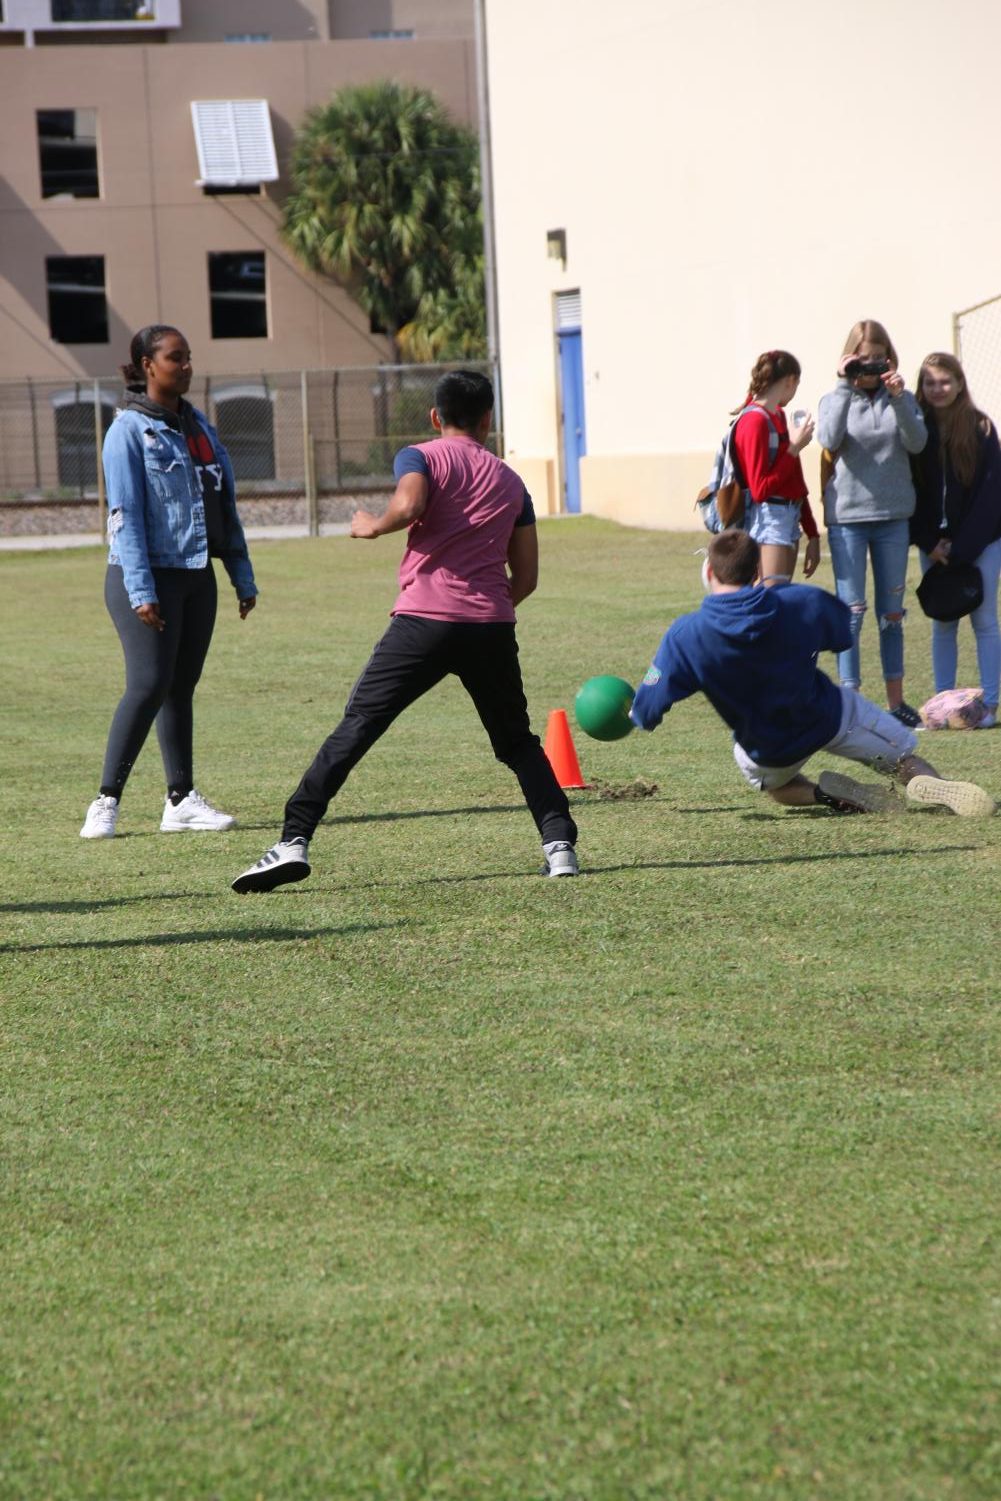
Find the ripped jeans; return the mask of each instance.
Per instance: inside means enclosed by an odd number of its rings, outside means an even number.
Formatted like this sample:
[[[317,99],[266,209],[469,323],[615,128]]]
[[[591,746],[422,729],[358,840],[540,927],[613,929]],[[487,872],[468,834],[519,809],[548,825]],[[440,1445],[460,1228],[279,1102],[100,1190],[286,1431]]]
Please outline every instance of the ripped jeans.
[[[828,539],[838,597],[852,610],[853,644],[837,657],[841,685],[859,688],[861,683],[859,639],[866,610],[865,594],[867,559],[871,554],[875,604],[879,625],[880,654],[884,681],[903,678],[904,653],[903,642],[903,600],[909,549],[909,522],[905,520],[833,524],[828,527]]]

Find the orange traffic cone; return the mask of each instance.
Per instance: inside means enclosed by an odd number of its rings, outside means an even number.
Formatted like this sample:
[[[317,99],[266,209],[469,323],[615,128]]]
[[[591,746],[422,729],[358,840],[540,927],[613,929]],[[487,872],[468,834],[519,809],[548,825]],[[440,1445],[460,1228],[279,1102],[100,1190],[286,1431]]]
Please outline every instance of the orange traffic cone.
[[[565,710],[552,710],[549,715],[544,750],[562,789],[580,789],[587,786],[582,775]]]

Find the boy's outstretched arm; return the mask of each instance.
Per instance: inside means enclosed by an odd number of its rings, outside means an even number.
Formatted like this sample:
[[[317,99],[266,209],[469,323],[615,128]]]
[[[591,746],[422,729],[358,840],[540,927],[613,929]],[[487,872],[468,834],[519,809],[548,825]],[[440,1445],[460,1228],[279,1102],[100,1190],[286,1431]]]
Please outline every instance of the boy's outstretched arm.
[[[428,478],[423,474],[411,471],[403,474],[385,512],[380,518],[362,509],[356,510],[352,516],[350,534],[353,538],[370,540],[408,527],[421,516],[426,508],[429,490]]]
[[[536,525],[515,526],[507,550],[507,561],[510,572],[511,599],[515,608],[536,589],[538,581],[538,542]]]
[[[673,638],[678,622],[666,633],[651,665],[637,690],[630,712],[630,717],[641,729],[654,730],[673,704],[696,693],[701,686],[678,649]]]

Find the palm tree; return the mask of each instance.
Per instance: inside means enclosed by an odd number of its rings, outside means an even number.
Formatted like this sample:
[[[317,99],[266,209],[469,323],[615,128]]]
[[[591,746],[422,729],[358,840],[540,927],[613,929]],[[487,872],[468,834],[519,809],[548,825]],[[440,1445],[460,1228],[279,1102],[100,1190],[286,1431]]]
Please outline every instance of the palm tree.
[[[343,89],[327,104],[310,112],[297,136],[292,157],[293,190],[285,205],[284,237],[312,270],[335,277],[352,292],[374,323],[390,337],[397,358],[437,359],[482,357],[486,351],[478,154],[475,135],[451,121],[440,102],[428,91],[387,81]]]

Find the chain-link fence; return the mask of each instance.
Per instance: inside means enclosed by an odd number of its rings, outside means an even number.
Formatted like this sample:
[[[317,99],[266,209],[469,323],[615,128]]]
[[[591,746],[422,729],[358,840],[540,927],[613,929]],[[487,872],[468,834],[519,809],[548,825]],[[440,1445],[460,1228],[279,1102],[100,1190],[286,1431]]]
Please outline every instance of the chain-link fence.
[[[244,516],[305,521],[313,532],[321,520],[348,514],[356,496],[392,489],[392,458],[399,447],[431,436],[428,419],[435,383],[442,373],[459,365],[427,365],[359,367],[320,371],[269,372],[258,375],[195,377],[188,398],[214,422],[231,456]],[[70,381],[0,381],[0,511],[33,509],[60,514],[67,529],[99,530],[104,499],[99,454],[103,438],[123,397],[122,382],[112,379]],[[484,364],[461,367],[479,369],[494,378],[497,372]],[[89,525],[77,526],[67,519],[71,511]]]
[[[1001,426],[1001,295],[953,314],[954,352],[962,363],[969,388],[976,405],[990,416],[997,426]]]

